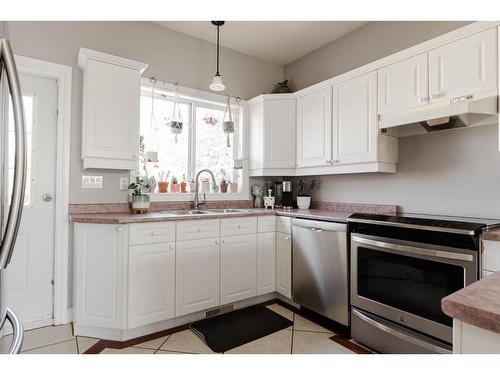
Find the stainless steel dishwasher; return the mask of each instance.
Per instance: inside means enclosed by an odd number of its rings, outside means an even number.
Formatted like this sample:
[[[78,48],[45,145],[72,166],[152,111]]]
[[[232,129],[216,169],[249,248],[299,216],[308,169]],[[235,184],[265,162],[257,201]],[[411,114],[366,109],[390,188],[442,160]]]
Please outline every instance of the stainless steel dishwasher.
[[[302,306],[347,326],[349,322],[348,295],[348,264],[346,224],[299,219],[292,219],[293,257],[292,263],[293,267],[293,300]]]

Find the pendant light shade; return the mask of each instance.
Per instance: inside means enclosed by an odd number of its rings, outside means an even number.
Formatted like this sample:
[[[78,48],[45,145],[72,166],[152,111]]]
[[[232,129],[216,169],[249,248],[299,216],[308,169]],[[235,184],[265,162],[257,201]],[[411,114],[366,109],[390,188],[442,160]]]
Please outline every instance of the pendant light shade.
[[[210,89],[214,91],[223,91],[225,90],[225,86],[223,83],[221,76],[218,74],[216,74],[211,84],[210,85]]]
[[[210,85],[210,89],[214,91],[223,91],[225,90],[225,86],[222,81],[222,78],[219,72],[219,30],[220,26],[224,25],[225,21],[211,21],[211,23],[217,27],[217,31],[216,60],[216,73],[211,84]]]

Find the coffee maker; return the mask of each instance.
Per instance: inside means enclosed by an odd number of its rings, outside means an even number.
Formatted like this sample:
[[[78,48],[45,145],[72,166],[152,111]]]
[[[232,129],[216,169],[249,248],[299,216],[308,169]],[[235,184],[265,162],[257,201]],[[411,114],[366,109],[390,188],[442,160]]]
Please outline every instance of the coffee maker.
[[[281,202],[283,209],[289,209],[293,208],[293,199],[292,182],[290,181],[283,181],[282,184],[282,197]]]

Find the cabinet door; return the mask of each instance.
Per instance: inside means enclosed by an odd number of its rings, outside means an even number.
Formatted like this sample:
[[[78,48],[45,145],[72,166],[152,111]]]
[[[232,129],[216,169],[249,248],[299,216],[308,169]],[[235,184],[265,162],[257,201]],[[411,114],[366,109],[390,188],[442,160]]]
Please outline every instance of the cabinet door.
[[[291,168],[295,167],[296,129],[295,123],[296,115],[296,103],[294,99],[291,100],[264,100],[264,129],[265,133],[264,140],[265,149],[264,168]]]
[[[429,51],[429,90],[431,102],[448,101],[454,98],[497,89],[497,58],[496,29],[491,29]]]
[[[203,240],[182,241],[176,243],[176,316],[179,316],[215,307],[219,305],[219,269],[220,245],[218,239],[201,239]]]
[[[428,100],[428,53],[424,53],[405,60],[401,61],[378,70],[378,113],[381,114],[400,111],[426,104]]]
[[[258,233],[257,274],[257,295],[260,295],[273,292],[276,290],[275,284],[276,280],[276,232],[270,232],[266,233]]]
[[[310,94],[306,95],[297,99],[297,167],[304,167],[323,166],[328,164],[332,154],[332,102],[331,104],[332,90],[331,86]]]
[[[125,294],[127,282],[126,261],[126,255],[128,247],[128,240],[127,227],[120,225],[96,224],[86,224],[76,223],[75,228],[74,244],[75,254],[74,264],[75,274],[75,325],[125,329],[125,315],[126,301]]]
[[[292,299],[292,255],[291,234],[277,233],[276,240],[276,291],[287,298]]]
[[[129,321],[128,328],[132,328],[173,318],[175,311],[175,242],[132,246],[129,247],[129,302],[128,300]]]
[[[89,59],[84,74],[83,138],[83,159],[89,158],[110,159],[111,164],[114,160],[135,162],[138,158],[139,144],[139,117],[140,95],[140,71],[112,64]],[[101,168],[112,168],[110,164],[101,160]],[[91,165],[91,167],[99,167],[99,165]]]
[[[333,163],[357,163],[375,161],[377,160],[377,140],[378,132],[376,106],[377,93],[376,89],[377,75],[375,71],[338,84],[333,87]]]
[[[256,296],[257,258],[257,234],[250,234],[248,235],[242,235],[223,238],[221,248],[221,304],[225,304],[234,302]]]

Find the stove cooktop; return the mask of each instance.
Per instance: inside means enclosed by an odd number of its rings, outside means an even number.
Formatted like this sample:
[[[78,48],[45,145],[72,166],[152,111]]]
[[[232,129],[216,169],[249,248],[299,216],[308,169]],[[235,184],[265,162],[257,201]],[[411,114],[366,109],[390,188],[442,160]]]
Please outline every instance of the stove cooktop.
[[[491,219],[431,215],[405,213],[405,214],[386,215],[374,214],[354,213],[346,220],[349,222],[355,222],[362,223],[404,227],[417,229],[438,231],[476,235],[487,229],[500,226],[500,219],[495,220]]]

